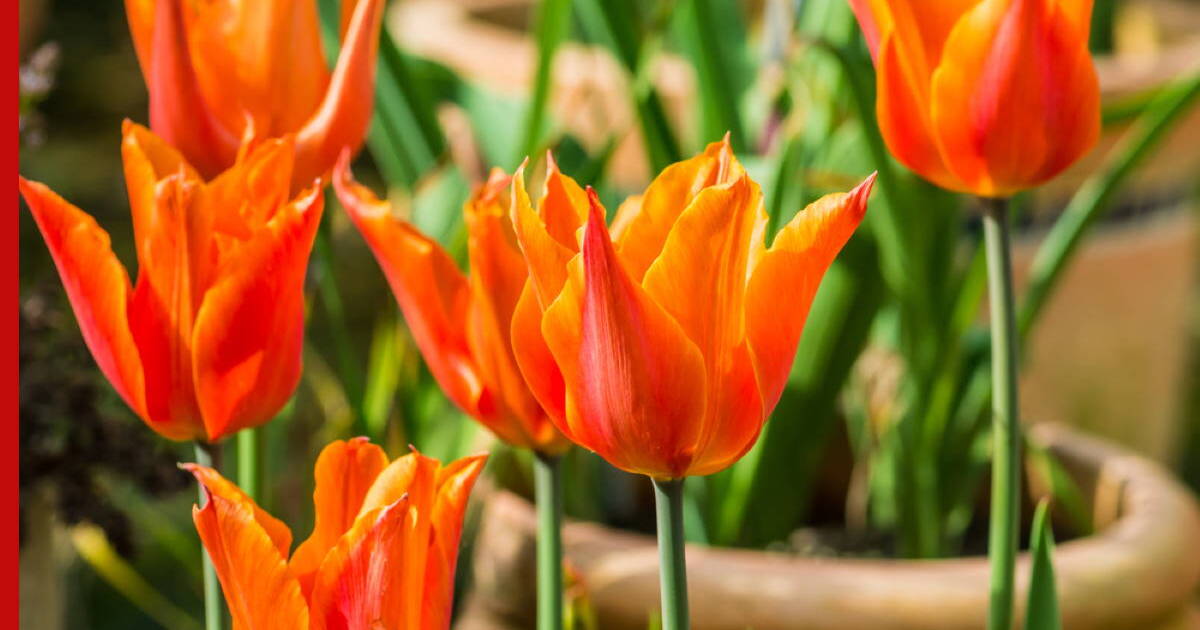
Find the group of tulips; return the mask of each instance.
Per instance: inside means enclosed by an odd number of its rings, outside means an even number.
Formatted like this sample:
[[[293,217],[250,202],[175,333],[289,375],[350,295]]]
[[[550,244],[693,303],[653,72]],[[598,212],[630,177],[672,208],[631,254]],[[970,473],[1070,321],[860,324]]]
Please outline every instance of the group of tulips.
[[[39,183],[20,179],[20,189],[48,246],[92,356],[118,393],[150,428],[169,439],[209,444],[271,420],[290,398],[301,376],[307,263],[319,225],[327,182],[376,257],[427,365],[448,398],[498,438],[535,454],[539,505],[539,629],[562,624],[561,487],[558,459],[575,443],[623,470],[651,477],[659,504],[663,628],[677,630],[689,626],[680,501],[684,478],[723,471],[751,449],[785,386],[808,311],[826,269],[864,218],[875,177],[814,202],[766,242],[763,195],[724,140],[662,171],[643,193],[623,201],[610,224],[595,191],[564,174],[547,154],[544,180],[531,197],[523,163],[512,176],[496,168],[464,204],[470,270],[464,273],[445,250],[351,177],[350,162],[371,120],[376,52],[385,0],[341,0],[341,52],[331,73],[324,62],[314,0],[275,0],[270,2],[125,0],[129,23],[150,98],[150,128],[126,121],[120,143],[139,266],[134,285],[95,220]],[[1098,87],[1087,46],[1091,0],[850,0],[877,67],[878,126],[897,160],[940,187],[985,197],[995,349],[1014,347],[1004,197],[1053,178],[1090,148],[1099,133]],[[193,517],[236,628],[435,629],[450,625],[455,567],[465,505],[487,456],[469,457],[444,465],[415,451],[391,461],[382,449],[361,438],[328,444],[315,462],[315,531],[292,552],[290,530],[211,466],[188,464],[203,490]],[[1017,426],[1014,352],[994,351],[993,604],[989,624],[996,630],[1011,626],[1012,559],[1016,551]]]

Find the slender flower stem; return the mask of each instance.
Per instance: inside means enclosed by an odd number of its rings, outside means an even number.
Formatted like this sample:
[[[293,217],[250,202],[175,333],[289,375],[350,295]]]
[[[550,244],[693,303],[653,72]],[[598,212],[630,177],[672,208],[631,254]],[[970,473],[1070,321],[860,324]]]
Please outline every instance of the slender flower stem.
[[[988,630],[1009,630],[1012,626],[1015,558],[1018,544],[1020,471],[1019,467],[1020,433],[1018,413],[1017,354],[1017,337],[1008,222],[1008,202],[1004,199],[984,199],[985,211],[983,217],[988,275],[993,390],[992,457],[992,485],[989,542],[989,559],[991,570],[990,604],[988,622]]]
[[[205,630],[222,630],[221,592],[215,568],[207,551],[202,548],[205,613]],[[210,443],[198,441],[195,444],[195,458],[197,464],[219,470],[220,462],[220,453],[218,446]],[[207,500],[203,487],[199,487],[199,499],[202,507]]]
[[[238,486],[252,499],[259,501],[260,462],[259,451],[259,429],[244,429],[237,433],[237,450],[238,466],[237,470]]]
[[[537,549],[537,630],[562,630],[564,617],[563,598],[563,580],[561,530],[563,507],[560,457],[535,453],[534,463],[535,487],[538,522]]]
[[[661,587],[662,630],[688,630],[690,626],[684,544],[683,497],[684,479],[672,480],[653,479],[656,506]]]

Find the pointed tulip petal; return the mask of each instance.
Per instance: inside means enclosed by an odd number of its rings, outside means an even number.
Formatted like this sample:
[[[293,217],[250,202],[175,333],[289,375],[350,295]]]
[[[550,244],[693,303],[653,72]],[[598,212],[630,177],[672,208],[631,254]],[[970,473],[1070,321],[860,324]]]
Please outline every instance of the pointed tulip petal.
[[[197,315],[192,346],[196,389],[209,439],[213,441],[247,427],[256,426],[271,419],[290,398],[300,378],[304,324],[304,279],[308,259],[322,214],[323,198],[319,189],[304,194],[274,217],[268,225],[234,255],[223,261],[218,282],[209,290]]]
[[[590,212],[579,262],[573,265],[573,277],[543,317],[543,333],[568,385],[568,428],[572,440],[602,455],[618,468],[662,478],[678,478],[687,468],[694,454],[704,408],[706,390],[703,357],[679,326],[632,278],[618,257],[605,226],[603,210],[592,191]]]
[[[372,444],[364,437],[345,441],[335,441],[326,446],[318,457],[315,467],[314,513],[315,519],[313,532],[296,550],[290,561],[291,570],[297,577],[305,594],[311,593],[313,581],[322,561],[343,535],[350,530],[360,513],[364,498],[378,476],[388,465],[387,456],[379,446]]]
[[[290,573],[278,545],[256,517],[253,503],[219,495],[210,487],[205,507],[193,509],[193,520],[202,541],[216,569],[235,628],[247,630],[290,630],[309,627],[308,609],[298,583]],[[216,474],[197,467],[190,467],[198,477],[213,478]]]
[[[849,193],[828,195],[811,204],[778,233],[772,246],[761,257],[751,273],[746,296],[746,327],[766,414],[775,407],[786,383],[813,298],[827,269],[864,217],[874,179],[874,174]]]
[[[297,133],[297,155],[294,185],[301,186],[325,175],[345,147],[355,151],[361,145],[370,121],[374,102],[376,54],[385,1],[381,0],[358,0],[335,68],[323,101],[318,109]]]
[[[562,173],[552,155],[547,153],[548,170],[545,185],[545,191],[539,202],[539,211],[548,233],[565,247],[573,251],[578,249],[578,231],[586,220],[588,209],[587,195],[574,179]]]
[[[548,230],[545,221],[534,209],[525,187],[523,167],[514,174],[512,187],[511,218],[517,240],[528,267],[528,272],[540,307],[544,309],[557,297],[567,279],[566,266],[578,250],[554,238]]]
[[[484,388],[477,374],[465,334],[469,299],[468,281],[446,252],[435,242],[422,235],[410,224],[391,216],[390,206],[376,198],[369,190],[353,181],[348,168],[349,154],[344,154],[334,175],[334,187],[343,206],[370,247],[386,276],[413,336],[433,375],[449,398],[468,414],[477,417]]]
[[[19,189],[29,207],[50,251],[78,322],[86,344],[101,370],[119,394],[138,415],[146,418],[143,372],[141,360],[130,329],[128,311],[132,290],[127,272],[112,252],[109,235],[90,216],[64,200],[42,184],[19,178]],[[168,424],[158,427],[151,427],[173,440],[193,437],[188,428]]]
[[[212,468],[195,464],[182,464],[181,467],[192,474],[196,479],[209,493],[232,503],[249,507],[254,521],[269,538],[281,557],[286,557],[290,550],[292,535],[290,529],[281,521],[272,516],[260,507],[243,491]]]

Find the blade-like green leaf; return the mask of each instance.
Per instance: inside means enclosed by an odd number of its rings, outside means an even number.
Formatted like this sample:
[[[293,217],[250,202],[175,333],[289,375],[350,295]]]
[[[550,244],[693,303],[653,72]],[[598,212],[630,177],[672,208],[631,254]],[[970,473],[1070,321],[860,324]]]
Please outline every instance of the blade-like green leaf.
[[[527,156],[533,156],[540,149],[546,125],[547,107],[550,93],[552,64],[554,56],[560,45],[567,37],[570,24],[570,0],[542,0],[538,13],[535,29],[538,52],[536,71],[531,99],[526,118],[524,140],[521,154],[513,157],[518,160]]]
[[[1042,500],[1036,509],[1031,536],[1031,548],[1032,564],[1026,612],[1025,630],[1061,630],[1061,617],[1059,609],[1053,560],[1054,540],[1049,515],[1048,501]]]

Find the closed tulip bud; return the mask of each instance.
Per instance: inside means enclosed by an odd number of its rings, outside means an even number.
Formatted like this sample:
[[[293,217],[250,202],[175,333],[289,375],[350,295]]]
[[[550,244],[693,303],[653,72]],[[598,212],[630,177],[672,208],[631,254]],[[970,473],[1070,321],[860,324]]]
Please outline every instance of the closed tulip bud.
[[[932,3],[909,0],[850,0],[873,56],[877,73],[877,115],[884,140],[897,159],[925,178],[947,189],[999,198],[1041,184],[1063,171],[1092,147],[1098,138],[1100,123],[1098,80],[1087,48],[1092,0],[940,0]]]

